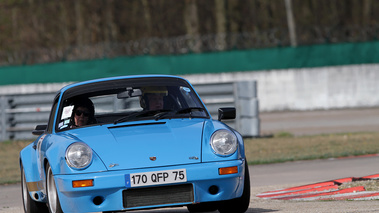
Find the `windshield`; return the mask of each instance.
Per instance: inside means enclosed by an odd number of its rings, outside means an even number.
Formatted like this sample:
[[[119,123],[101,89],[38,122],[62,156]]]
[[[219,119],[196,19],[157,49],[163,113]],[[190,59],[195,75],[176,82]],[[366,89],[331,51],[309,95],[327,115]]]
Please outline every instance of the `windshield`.
[[[91,125],[114,124],[131,121],[152,119],[156,120],[163,119],[192,118],[209,118],[207,112],[196,94],[188,83],[182,80],[178,81],[176,78],[170,79],[161,78],[153,80],[137,80],[131,81],[130,79],[123,81],[119,80],[116,82],[99,82],[94,84],[77,86],[80,88],[74,87],[64,95],[58,116],[57,123],[57,129],[58,131],[87,126]]]

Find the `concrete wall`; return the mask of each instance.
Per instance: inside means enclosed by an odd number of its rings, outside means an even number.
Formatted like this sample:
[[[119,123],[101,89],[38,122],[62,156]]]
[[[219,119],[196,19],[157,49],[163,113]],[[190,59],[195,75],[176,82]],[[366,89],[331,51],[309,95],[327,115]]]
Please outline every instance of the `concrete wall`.
[[[192,76],[183,76],[194,83],[211,82],[239,81],[246,80],[256,80],[258,83],[258,97],[261,111],[303,110],[347,108],[368,107],[374,107],[379,106],[379,64],[367,64],[365,65],[341,66],[299,69],[279,70],[252,72],[225,73],[216,75],[214,74],[208,74]]]
[[[191,75],[182,76],[187,79],[193,84],[254,80],[258,81],[258,95],[260,111],[304,110],[350,108],[367,107],[375,107],[379,106],[379,64],[366,64],[359,65],[324,67],[300,69],[278,70],[243,72]],[[60,83],[58,84],[42,84],[24,85],[4,86],[0,87],[0,94],[51,92],[58,90],[67,83]]]

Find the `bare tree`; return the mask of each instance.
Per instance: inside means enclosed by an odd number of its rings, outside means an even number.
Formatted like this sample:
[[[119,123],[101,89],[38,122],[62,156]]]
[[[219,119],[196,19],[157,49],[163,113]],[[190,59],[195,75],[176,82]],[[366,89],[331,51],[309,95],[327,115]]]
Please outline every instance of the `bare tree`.
[[[291,45],[292,46],[294,47],[297,46],[296,29],[296,27],[293,13],[292,4],[292,0],[284,0],[285,2],[287,18],[287,22],[289,31],[289,34]]]
[[[363,21],[362,19],[362,24],[366,26],[370,24],[371,14],[370,15],[372,8],[372,0],[363,0],[363,9],[362,13],[363,13],[362,17]]]
[[[76,44],[79,46],[83,46],[84,44],[84,30],[85,32],[84,25],[84,18],[82,12],[82,8],[81,3],[83,1],[74,1],[75,18],[76,22],[76,34],[75,32],[76,38]]]
[[[184,14],[184,23],[186,30],[186,34],[192,39],[189,39],[189,45],[190,49],[194,52],[200,52],[201,50],[201,45],[200,40],[195,38],[200,36],[199,31],[199,25],[198,12],[197,5],[195,0],[185,0],[185,6],[183,16]]]
[[[144,14],[144,20],[146,24],[147,28],[147,33],[148,35],[152,35],[152,21],[150,11],[148,0],[144,0],[140,1],[142,2]]]
[[[70,37],[69,26],[68,21],[69,13],[67,10],[67,9],[66,5],[64,1],[60,1],[58,5],[59,7],[60,14],[59,15],[59,19],[60,25],[59,23],[60,32],[62,37],[61,44],[64,48],[65,47],[69,46],[70,42]]]
[[[17,29],[19,28],[18,25],[19,25],[18,22],[18,8],[14,7],[11,11],[12,11],[12,36],[13,38],[17,37]]]
[[[216,31],[217,35],[216,36],[216,49],[221,50],[225,50],[227,46],[226,35],[226,17],[225,4],[225,0],[214,0],[215,6],[215,11]]]

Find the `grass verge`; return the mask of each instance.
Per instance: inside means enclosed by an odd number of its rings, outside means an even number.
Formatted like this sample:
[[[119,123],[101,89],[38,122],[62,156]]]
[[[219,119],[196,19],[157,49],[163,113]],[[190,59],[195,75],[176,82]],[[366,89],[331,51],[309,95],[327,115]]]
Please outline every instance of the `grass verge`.
[[[246,153],[249,164],[264,164],[303,160],[323,159],[353,156],[372,154],[376,154],[379,153],[379,133],[375,132],[370,133],[357,133],[335,134],[310,136],[294,137],[289,134],[281,134],[277,135],[272,138],[246,139],[245,140]]]
[[[373,154],[379,153],[379,133],[353,133],[307,136],[295,137],[289,133],[280,133],[271,138],[261,138],[245,139],[245,151],[250,165],[275,163],[291,161],[319,159],[335,158],[360,155]],[[5,142],[0,142],[0,184],[7,184],[20,182],[19,155],[20,150],[31,143],[28,141],[7,141]]]
[[[8,184],[20,182],[20,176],[19,157],[19,153],[22,149],[23,148],[29,144],[30,144],[30,142],[22,141],[7,141],[3,142],[0,142],[0,184]]]

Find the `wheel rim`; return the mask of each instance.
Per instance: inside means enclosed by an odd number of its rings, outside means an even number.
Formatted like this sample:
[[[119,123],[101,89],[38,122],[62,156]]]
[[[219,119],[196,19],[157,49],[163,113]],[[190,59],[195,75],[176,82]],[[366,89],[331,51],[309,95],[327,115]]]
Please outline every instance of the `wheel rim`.
[[[47,183],[47,189],[48,201],[50,210],[52,213],[56,212],[57,208],[57,191],[55,185],[55,183],[52,172],[50,167],[48,168]]]
[[[27,199],[29,195],[27,188],[25,176],[23,168],[22,171],[22,197],[25,211],[28,205],[28,199]]]

